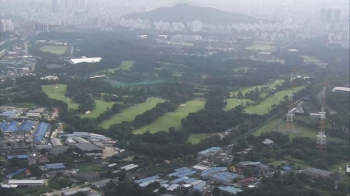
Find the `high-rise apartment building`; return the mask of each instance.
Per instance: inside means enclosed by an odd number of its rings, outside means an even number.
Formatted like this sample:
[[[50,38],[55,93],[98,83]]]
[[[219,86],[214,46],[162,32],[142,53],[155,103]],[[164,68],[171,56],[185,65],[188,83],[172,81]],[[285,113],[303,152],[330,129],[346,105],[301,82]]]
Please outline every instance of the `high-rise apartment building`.
[[[338,9],[337,8],[334,12],[334,21],[333,19],[334,23],[339,23],[341,18],[340,19],[341,13],[342,12]]]
[[[332,23],[333,21],[333,10],[332,9],[328,9],[327,12],[327,23]]]
[[[327,21],[327,13],[326,9],[322,9],[320,14],[320,18],[321,22],[326,23]]]
[[[8,32],[13,31],[13,24],[11,20],[12,19],[1,19],[0,22],[0,32]]]

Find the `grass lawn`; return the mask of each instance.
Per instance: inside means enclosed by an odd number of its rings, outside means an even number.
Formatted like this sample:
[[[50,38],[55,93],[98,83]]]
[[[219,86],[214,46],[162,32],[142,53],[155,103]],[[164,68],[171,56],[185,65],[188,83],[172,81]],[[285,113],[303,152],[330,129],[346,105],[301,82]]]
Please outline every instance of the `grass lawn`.
[[[349,165],[350,165],[350,162],[348,161],[344,161],[340,163],[335,165],[331,166],[330,170],[333,172],[339,172],[341,173],[346,172],[346,166]]]
[[[80,114],[79,116],[82,118],[96,118],[101,114],[107,110],[107,108],[111,108],[113,106],[114,102],[107,102],[103,100],[99,99],[94,99],[96,104],[95,108],[90,112],[92,113],[86,114]]]
[[[248,47],[245,49],[252,50],[267,50],[274,49],[275,47],[274,45],[262,44],[255,44],[253,45]]]
[[[50,192],[53,190],[50,187],[46,186],[38,186],[34,187],[19,187],[14,190],[20,195],[32,195],[32,196],[36,195],[40,195],[44,193]]]
[[[322,61],[314,57],[306,55],[301,55],[301,56],[304,60],[305,63],[318,63],[322,62]]]
[[[250,106],[246,108],[245,109],[247,113],[255,113],[261,115],[265,114],[269,112],[269,107],[270,107],[274,104],[278,105],[284,98],[284,96],[288,96],[290,94],[290,90],[284,90],[286,91],[281,91],[270,97],[269,97],[261,102],[260,104],[254,106]],[[300,87],[294,88],[294,92],[297,92],[306,87],[304,86]]]
[[[66,54],[64,53],[66,52],[68,47],[66,46],[44,46],[39,49],[43,52],[49,52],[53,54],[60,55]]]
[[[269,87],[271,89],[275,88],[277,85],[281,85],[284,81],[285,80],[277,80],[275,81],[270,83],[266,85],[256,86],[248,87],[248,88],[241,89],[243,96],[248,92],[252,91],[253,89],[254,91],[257,86],[259,88],[259,90],[264,87]],[[235,95],[236,96],[238,95],[238,91],[234,92],[231,92],[230,95],[231,96]]]
[[[263,133],[265,133],[285,128],[286,124],[286,123],[285,119],[274,119],[269,122],[261,127],[253,133],[254,136],[258,136],[262,134]],[[287,133],[289,136],[291,140],[296,137],[308,137],[314,139],[316,139],[317,130],[314,130],[310,128],[294,123],[294,128],[299,130],[299,133]],[[343,140],[337,138],[331,137],[327,137],[327,140],[337,142],[343,142]]]
[[[227,99],[227,104],[225,108],[224,107],[224,111],[227,111],[232,109],[239,105],[243,104],[243,108],[245,106],[247,101],[249,102],[253,102],[251,100],[245,99],[241,99],[229,98],[231,99]]]
[[[131,61],[123,61],[118,67],[111,69],[102,70],[98,72],[97,73],[97,74],[100,73],[104,72],[113,73],[116,71],[123,70],[130,70],[133,66],[135,62]]]
[[[151,98],[145,102],[128,108],[124,110],[120,113],[111,117],[111,118],[103,122],[101,125],[104,128],[108,129],[111,125],[120,123],[124,121],[132,121],[138,115],[144,113],[144,112],[153,108],[159,103],[164,102],[164,100],[159,98],[153,97]]]
[[[167,131],[171,127],[175,127],[173,128],[177,129],[181,127],[181,120],[186,117],[190,113],[191,113],[195,112],[204,108],[205,102],[203,101],[187,101],[184,106],[179,106],[176,111],[172,112],[169,112],[165,114],[150,124],[133,131],[134,134],[141,134],[148,130],[152,133],[154,133],[160,131]]]
[[[79,105],[79,104],[74,102],[74,101],[69,98],[65,96],[65,94],[67,90],[67,85],[42,85],[42,91],[47,94],[50,98],[63,101],[67,103],[69,109],[77,109]],[[57,87],[59,88],[56,88]]]
[[[199,142],[207,137],[207,134],[191,134],[188,139],[187,142],[191,142],[189,143],[194,144],[200,143]]]

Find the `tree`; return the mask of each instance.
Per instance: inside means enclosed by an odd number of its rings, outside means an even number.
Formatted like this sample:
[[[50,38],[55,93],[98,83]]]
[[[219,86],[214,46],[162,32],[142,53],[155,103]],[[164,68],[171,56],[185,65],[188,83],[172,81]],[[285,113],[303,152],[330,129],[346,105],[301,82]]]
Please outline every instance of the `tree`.
[[[123,169],[121,170],[117,173],[118,179],[119,182],[124,181],[125,178],[127,173],[126,170]]]
[[[214,196],[220,196],[221,191],[220,190],[218,187],[214,187],[212,194]]]
[[[36,177],[40,177],[42,175],[42,171],[41,170],[37,164],[33,164],[29,166],[29,169],[32,175]]]
[[[159,194],[165,194],[167,190],[166,189],[166,188],[162,186],[162,187],[159,188],[158,193]]]

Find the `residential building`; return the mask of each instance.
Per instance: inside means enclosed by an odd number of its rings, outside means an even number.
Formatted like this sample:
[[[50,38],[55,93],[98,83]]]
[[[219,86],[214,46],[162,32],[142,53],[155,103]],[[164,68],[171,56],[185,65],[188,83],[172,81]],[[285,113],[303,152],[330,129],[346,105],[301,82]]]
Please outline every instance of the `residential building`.
[[[91,186],[95,189],[102,191],[106,188],[107,184],[112,180],[110,179],[105,179],[101,180],[91,183]]]

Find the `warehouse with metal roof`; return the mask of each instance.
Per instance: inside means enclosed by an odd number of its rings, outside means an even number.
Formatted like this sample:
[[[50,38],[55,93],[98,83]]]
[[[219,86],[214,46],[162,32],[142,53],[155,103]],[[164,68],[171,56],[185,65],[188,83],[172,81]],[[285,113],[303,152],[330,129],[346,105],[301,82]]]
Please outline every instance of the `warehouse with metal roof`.
[[[96,57],[88,58],[85,56],[80,57],[82,58],[77,58],[69,60],[69,63],[73,64],[84,63],[96,63],[101,61],[103,59],[100,57]]]
[[[8,160],[13,158],[16,157],[23,160],[26,160],[30,157],[27,155],[8,155],[7,158]]]
[[[62,144],[60,140],[61,139],[56,138],[52,138],[51,140],[52,146],[55,146],[53,147],[58,146],[62,146]]]
[[[44,139],[46,132],[47,132],[50,125],[50,124],[42,122],[40,122],[35,131],[34,138],[34,142],[38,143],[42,141]]]
[[[225,172],[219,172],[221,173],[214,174],[210,176],[210,180],[215,182],[218,183],[227,184],[227,185],[231,184],[234,179],[239,178],[239,175],[233,173]]]
[[[3,129],[7,124],[8,123],[4,121],[4,123],[3,121],[0,125],[0,129],[2,132]]]
[[[33,126],[34,126],[34,122],[30,120],[26,120],[28,121],[24,121],[20,126],[18,129],[19,132],[29,132],[31,131]]]
[[[52,170],[65,169],[65,167],[63,163],[57,163],[53,164],[45,164],[45,166],[48,170]]]
[[[43,186],[44,184],[44,180],[9,180],[8,184],[11,185],[26,186]]]
[[[12,121],[11,123],[6,126],[1,130],[4,132],[13,132],[17,131],[18,127],[17,129],[17,121]]]
[[[214,168],[209,168],[209,169],[202,172],[201,175],[204,179],[208,179],[211,175],[218,173],[222,171],[226,171],[228,169],[225,167],[212,167]]]

